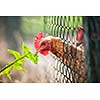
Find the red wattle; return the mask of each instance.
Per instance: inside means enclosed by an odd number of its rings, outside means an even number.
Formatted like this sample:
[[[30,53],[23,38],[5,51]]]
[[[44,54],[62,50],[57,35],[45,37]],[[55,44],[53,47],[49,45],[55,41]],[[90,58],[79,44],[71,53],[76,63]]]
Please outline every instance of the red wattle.
[[[45,56],[48,55],[49,51],[48,50],[44,50],[40,52],[41,54]]]

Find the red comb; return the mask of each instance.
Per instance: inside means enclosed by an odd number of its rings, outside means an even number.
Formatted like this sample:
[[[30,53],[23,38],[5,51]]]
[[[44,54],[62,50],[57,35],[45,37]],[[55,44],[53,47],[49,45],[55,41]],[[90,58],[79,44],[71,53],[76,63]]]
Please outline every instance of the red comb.
[[[83,32],[82,31],[78,32],[78,33],[76,37],[77,42],[78,41],[82,39],[82,36]]]
[[[77,29],[78,29],[78,33],[76,37],[77,42],[78,41],[82,39],[82,37],[84,29],[82,27],[78,26]]]
[[[41,40],[44,36],[42,32],[40,32],[35,36],[34,41],[34,46],[37,50],[39,48],[39,44]]]
[[[35,40],[39,40],[44,37],[43,33],[41,32],[40,32],[35,36]]]

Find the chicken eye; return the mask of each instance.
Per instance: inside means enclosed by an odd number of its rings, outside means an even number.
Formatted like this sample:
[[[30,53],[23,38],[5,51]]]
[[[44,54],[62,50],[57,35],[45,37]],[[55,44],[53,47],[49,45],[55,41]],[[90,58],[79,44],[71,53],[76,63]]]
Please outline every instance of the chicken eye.
[[[46,44],[44,41],[41,45],[45,46]]]

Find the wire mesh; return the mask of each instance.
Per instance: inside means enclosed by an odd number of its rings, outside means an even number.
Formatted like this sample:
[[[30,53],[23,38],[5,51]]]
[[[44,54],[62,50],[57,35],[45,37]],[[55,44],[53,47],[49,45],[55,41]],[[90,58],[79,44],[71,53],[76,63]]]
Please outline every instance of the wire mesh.
[[[77,27],[78,25],[83,26],[83,20],[81,16],[80,17],[78,16],[49,16],[44,18],[46,19],[45,22],[45,32],[48,33],[50,33],[48,34],[56,37],[60,37],[62,39],[63,43],[63,47],[67,46],[66,50],[64,47],[63,49],[64,55],[63,53],[63,58],[62,60],[54,56],[53,56],[55,59],[55,64],[53,68],[54,68],[54,74],[53,78],[54,82],[67,83],[82,82],[86,82],[84,67],[84,47],[81,45],[77,47],[76,44]],[[71,45],[75,45],[75,46],[74,50]],[[78,52],[80,51],[77,49],[79,49],[83,52]],[[67,62],[65,58],[65,56],[67,58]]]

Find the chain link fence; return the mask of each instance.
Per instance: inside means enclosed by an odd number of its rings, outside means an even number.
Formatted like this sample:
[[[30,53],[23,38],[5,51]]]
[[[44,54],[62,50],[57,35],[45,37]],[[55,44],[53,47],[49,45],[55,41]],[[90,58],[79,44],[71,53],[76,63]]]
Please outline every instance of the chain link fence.
[[[65,46],[67,46],[66,50],[63,50],[64,54],[62,61],[58,58],[54,56],[53,56],[55,60],[55,66],[53,66],[54,70],[54,74],[53,78],[54,82],[68,83],[79,82],[86,82],[85,73],[85,65],[84,58],[85,60],[84,53],[84,47],[82,45],[78,46],[77,47],[76,43],[77,27],[79,26],[83,26],[83,18],[78,16],[47,16],[49,17],[44,17],[44,24],[45,28],[44,26],[45,33],[50,33],[48,34],[56,37],[60,37],[62,39],[64,47]],[[64,59],[65,56],[67,58],[67,63],[66,60],[66,59]],[[72,48],[72,45],[74,45],[74,48]]]

